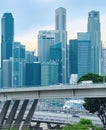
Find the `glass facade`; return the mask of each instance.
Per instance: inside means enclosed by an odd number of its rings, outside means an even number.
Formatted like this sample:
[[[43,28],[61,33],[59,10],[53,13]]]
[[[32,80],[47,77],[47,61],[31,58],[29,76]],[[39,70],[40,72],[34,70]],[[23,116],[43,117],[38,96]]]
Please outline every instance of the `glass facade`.
[[[26,64],[26,68],[25,81],[25,85],[28,86],[41,86],[41,63],[37,62],[35,63],[28,63]]]
[[[70,40],[69,43],[69,69],[70,75],[73,74],[78,74],[78,43],[77,39],[72,39],[74,40]]]
[[[8,58],[12,57],[12,46],[14,38],[14,21],[13,17],[11,13],[4,13],[4,14],[1,20],[1,63],[2,65],[3,59],[10,59]]]
[[[99,11],[91,11],[90,13],[89,11],[88,18],[88,32],[90,36],[91,44],[91,59],[92,67],[91,69],[92,73],[97,74],[101,74],[101,58],[102,50],[101,39],[100,24],[100,20]]]

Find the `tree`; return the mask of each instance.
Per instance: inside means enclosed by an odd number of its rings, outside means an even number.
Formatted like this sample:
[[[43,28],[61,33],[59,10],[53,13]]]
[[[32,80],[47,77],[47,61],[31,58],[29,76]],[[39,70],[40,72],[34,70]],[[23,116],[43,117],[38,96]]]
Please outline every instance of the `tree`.
[[[103,82],[103,76],[100,76],[96,74],[90,73],[87,74],[81,77],[78,81],[79,84],[80,81],[91,80],[92,80],[94,84],[95,83]],[[105,77],[105,79],[106,79],[106,78]]]
[[[102,122],[104,126],[105,129],[106,127],[106,98],[86,98],[84,99],[85,103],[83,105],[85,108],[86,109],[90,111],[88,112],[95,113],[95,111]]]
[[[106,98],[85,98],[84,101],[85,99],[85,104],[84,102],[83,106],[92,113],[95,113],[95,111],[102,122],[104,126],[105,129],[106,127]],[[95,83],[103,82],[103,76],[100,76],[96,74],[88,73],[90,74],[87,74],[81,77],[78,82],[86,80],[91,80]]]

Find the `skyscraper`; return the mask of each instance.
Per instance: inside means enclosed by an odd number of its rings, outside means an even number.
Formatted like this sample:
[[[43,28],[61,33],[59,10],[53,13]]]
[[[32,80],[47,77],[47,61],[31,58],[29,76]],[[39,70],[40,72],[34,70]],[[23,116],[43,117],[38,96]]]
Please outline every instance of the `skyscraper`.
[[[57,62],[58,64],[58,82],[61,83],[62,81],[62,54],[61,43],[57,43],[57,44],[50,46],[50,60],[53,61]]]
[[[81,33],[83,32],[79,33],[78,34],[78,42],[77,40],[78,44],[78,78],[79,78],[86,74],[91,73],[91,42],[89,38],[89,34],[87,33],[83,33],[85,32]]]
[[[25,85],[28,86],[40,86],[41,84],[41,63],[37,62],[33,62],[35,63],[26,63],[26,69],[25,74],[26,72],[25,77]]]
[[[69,67],[70,75],[73,74],[78,74],[78,40],[77,39],[73,39],[69,41]]]
[[[25,46],[20,44],[20,42],[14,42],[12,51],[13,51],[12,66],[12,86],[14,87],[18,87],[23,86],[25,81],[24,80],[25,76],[24,78],[25,74],[24,75],[25,71]]]
[[[65,85],[66,81],[66,49],[67,39],[66,24],[66,9],[62,7],[61,7],[57,9],[56,8],[55,15],[55,24],[56,34],[56,38],[55,42],[57,43],[61,42],[62,44],[62,83],[64,83]]]
[[[8,59],[10,60],[3,60],[3,88],[8,88],[12,87],[12,59]]]
[[[89,11],[88,22],[88,32],[90,36],[91,44],[91,62],[92,66],[91,68],[91,72],[97,74],[101,74],[101,50],[102,48],[101,43],[101,39],[100,24],[99,12],[97,11],[91,11],[90,13]]]
[[[1,66],[2,64],[4,59],[10,59],[8,58],[12,57],[12,47],[14,36],[14,21],[13,17],[11,13],[4,13],[4,14],[1,20]]]
[[[50,46],[54,44],[55,44],[55,31],[39,31],[38,40],[38,60],[41,62],[45,62],[43,61],[47,62],[48,61],[49,63],[50,59]]]
[[[62,31],[66,30],[66,9],[62,7],[61,7],[57,9],[56,8],[55,15],[55,24],[56,30],[59,30],[61,31],[64,30]]]

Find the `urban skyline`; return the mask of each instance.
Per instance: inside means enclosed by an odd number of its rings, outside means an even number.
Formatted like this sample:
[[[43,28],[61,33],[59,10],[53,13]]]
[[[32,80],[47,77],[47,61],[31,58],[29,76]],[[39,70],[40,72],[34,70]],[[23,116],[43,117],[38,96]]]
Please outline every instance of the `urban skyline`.
[[[35,0],[37,1],[33,0],[27,2],[23,0],[24,1],[15,1],[17,0],[12,1],[10,0],[5,2],[5,0],[3,1],[1,1],[1,8],[0,15],[2,18],[3,13],[7,12],[11,12],[12,13],[14,18],[15,18],[15,41],[20,41],[21,43],[26,45],[27,50],[31,50],[35,48],[37,48],[37,39],[38,31],[43,29],[44,30],[49,30],[54,29],[55,24],[54,15],[55,17],[54,10],[57,8],[62,6],[62,7],[66,8],[67,12],[67,23],[68,39],[71,39],[76,38],[77,32],[85,32],[87,29],[87,15],[89,11],[93,10],[100,11],[100,18],[101,26],[102,38],[103,42],[106,41],[105,36],[106,32],[105,30],[106,26],[105,24],[106,18],[104,17],[105,15],[105,8],[104,6],[106,1],[105,0],[99,1],[94,0],[92,3],[91,0],[88,2],[87,0],[86,2],[83,0],[77,1],[79,0],[66,0],[65,2],[61,0]],[[34,15],[33,14],[32,16],[33,12],[35,12]],[[83,10],[80,9],[84,8],[83,9]],[[41,14],[44,13],[44,15]],[[81,1],[81,5],[80,3]],[[27,5],[28,3],[28,7]]]
[[[41,74],[45,68],[42,69],[43,65],[42,63],[45,62],[57,62],[59,66],[60,70],[57,71],[58,79],[55,83],[58,81],[65,84],[69,82],[70,77],[72,74],[70,75],[69,71],[71,64],[69,63],[73,62],[69,60],[69,49],[67,43],[66,19],[66,9],[62,7],[60,7],[55,10],[55,30],[47,31],[43,31],[39,30],[38,41],[38,60],[41,64],[39,68],[41,69]],[[79,32],[77,33],[78,45],[78,56],[76,52],[76,54],[78,58],[78,72],[77,72],[73,74],[78,74],[78,78],[87,73],[101,74],[101,69],[103,65],[102,62],[102,50],[101,39],[101,35],[100,28],[101,30],[100,21],[100,15],[99,11],[91,11],[88,13],[88,17],[87,32]],[[20,83],[24,84],[25,78],[25,66],[28,61],[25,59],[27,58],[25,54],[29,54],[26,51],[25,46],[21,46],[21,43],[19,42],[14,41],[14,19],[12,15],[12,13],[4,13],[4,14],[1,20],[1,27],[2,36],[1,34],[2,40],[1,47],[1,67],[3,71],[4,74],[7,69],[7,82],[8,80],[8,72],[9,74],[7,67],[9,67],[9,61],[12,62],[12,70],[11,68],[12,74],[12,79],[11,77],[12,86],[21,86]],[[50,56],[54,56],[53,51],[55,51],[56,52],[58,48],[58,44],[60,44],[60,48],[57,53],[61,53],[61,56],[57,59]],[[48,71],[48,73],[52,63],[48,64],[46,64]],[[21,83],[20,77],[22,77],[23,81]],[[5,78],[3,78],[3,83],[5,83]],[[6,64],[5,59],[9,60]],[[42,75],[41,81],[42,80],[44,75],[43,73]],[[57,46],[54,46],[54,50],[51,46],[55,45]],[[88,60],[90,64],[88,68]],[[34,64],[35,58],[34,59],[32,63]],[[50,75],[54,74],[51,71]],[[55,63],[53,63],[53,66],[55,66]],[[36,69],[36,67],[32,69]],[[88,49],[85,51],[83,50]],[[47,79],[49,80],[48,76]],[[46,85],[49,85],[49,81],[48,84]]]

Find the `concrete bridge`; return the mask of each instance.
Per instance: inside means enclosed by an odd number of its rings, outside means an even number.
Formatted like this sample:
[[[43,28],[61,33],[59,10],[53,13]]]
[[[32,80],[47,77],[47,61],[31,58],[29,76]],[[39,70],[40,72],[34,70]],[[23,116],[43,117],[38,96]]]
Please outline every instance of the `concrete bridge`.
[[[1,111],[0,116],[0,123],[1,129],[7,128],[5,129],[9,130],[11,128],[16,129],[14,130],[27,130],[29,127],[31,120],[36,108],[38,100],[40,99],[55,98],[75,98],[94,97],[106,97],[106,84],[84,84],[86,85],[81,84],[79,85],[61,85],[47,86],[41,87],[17,88],[1,89],[0,92],[0,99],[1,101],[5,101],[5,103]],[[28,103],[30,99],[32,100],[33,98],[33,103],[29,110],[24,122],[21,127],[21,129],[20,128],[21,123],[23,119]],[[14,101],[13,105],[10,112],[9,112],[7,120],[5,120],[11,101]],[[21,100],[24,100],[22,104],[21,105],[20,110],[18,110],[19,106],[19,104]],[[19,111],[17,114],[17,110]]]

